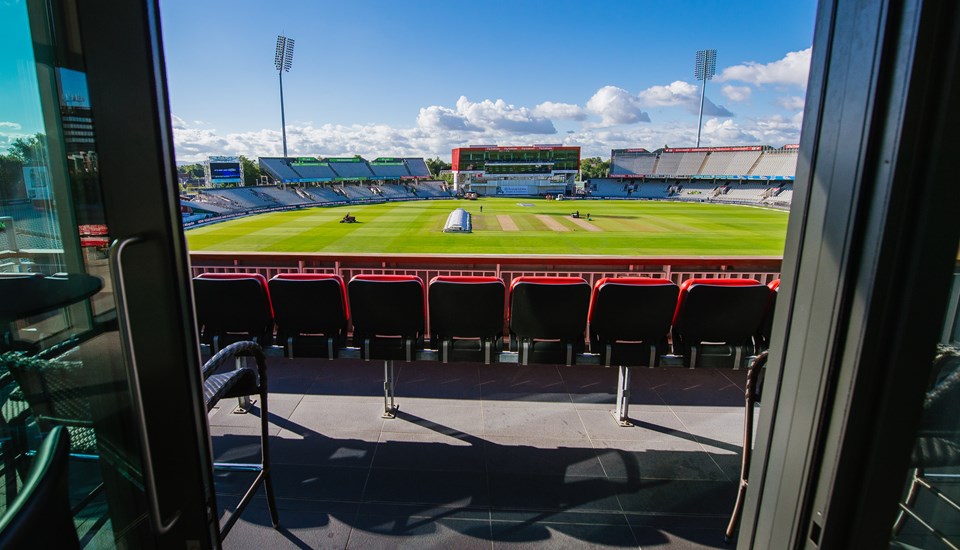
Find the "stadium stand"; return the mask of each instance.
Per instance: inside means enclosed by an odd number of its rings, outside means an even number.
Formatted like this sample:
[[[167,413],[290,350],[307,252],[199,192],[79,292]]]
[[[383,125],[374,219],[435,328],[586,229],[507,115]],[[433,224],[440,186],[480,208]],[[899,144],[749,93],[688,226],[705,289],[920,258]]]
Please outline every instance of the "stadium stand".
[[[290,162],[294,159],[259,157],[259,164],[262,171],[275,181],[292,182],[298,181],[302,176],[291,167]]]
[[[660,154],[654,174],[659,176],[674,177],[678,175],[678,168],[683,157],[683,153],[673,153],[665,152]]]
[[[430,171],[424,159],[422,158],[403,158],[404,161],[411,176],[418,178],[427,178],[431,177]]]
[[[613,152],[611,156],[610,174],[613,177],[620,175],[651,175],[656,173],[656,166],[658,157],[656,153],[650,153],[644,150],[619,150]]]
[[[386,183],[379,186],[381,192],[381,196],[389,200],[393,199],[396,200],[409,199],[416,198],[416,195],[410,191],[408,186]]]
[[[361,201],[375,199],[379,198],[379,196],[372,192],[368,186],[357,184],[345,184],[336,188],[341,190],[346,198],[350,200],[357,200]]]
[[[748,174],[761,155],[761,150],[755,150],[753,151],[713,151],[708,154],[702,169],[700,170],[699,175],[719,177],[737,177]]]
[[[707,153],[705,152],[684,152],[677,166],[676,175],[681,177],[701,174],[701,167],[703,166]]]
[[[767,176],[794,177],[798,155],[796,149],[782,152],[776,152],[768,151],[763,154],[757,163],[750,175],[755,176]]]
[[[729,202],[737,202],[758,203],[769,196],[775,188],[768,183],[732,183],[721,187],[720,193],[714,196],[714,200]]]
[[[374,179],[375,175],[368,162],[359,157],[354,157],[350,158],[328,158],[324,159],[335,173],[337,178],[364,179]]]
[[[370,167],[375,177],[383,179],[398,179],[404,177],[408,177],[411,175],[402,159],[383,159],[379,158],[369,163]]]
[[[272,198],[277,204],[284,205],[308,204],[313,202],[317,202],[304,197],[293,189],[282,189],[272,186],[257,186],[256,191],[260,194]]]
[[[720,186],[718,184],[710,182],[699,182],[695,181],[679,184],[675,187],[676,191],[674,195],[678,200],[697,201],[706,201],[714,198],[715,194]]]
[[[316,181],[326,181],[333,180],[336,176],[330,165],[318,163],[316,164],[303,164],[294,166],[295,171],[300,175],[301,180]]]

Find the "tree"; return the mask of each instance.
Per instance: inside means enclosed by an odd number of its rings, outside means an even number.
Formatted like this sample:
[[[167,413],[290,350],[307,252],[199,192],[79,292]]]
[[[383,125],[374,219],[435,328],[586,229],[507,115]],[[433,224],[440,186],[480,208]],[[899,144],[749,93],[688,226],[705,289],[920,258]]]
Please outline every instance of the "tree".
[[[438,177],[441,170],[447,170],[451,169],[452,165],[442,160],[438,157],[432,159],[427,159],[426,163],[431,173],[434,177]]]
[[[25,188],[23,182],[23,174],[22,172],[23,164],[19,158],[11,154],[7,155],[0,154],[0,201],[3,201],[25,197]]]
[[[10,155],[20,161],[22,165],[28,165],[42,163],[46,162],[46,136],[40,132],[32,136],[25,138],[18,138],[11,143],[8,151]]]
[[[243,172],[243,184],[246,186],[251,186],[259,184],[261,173],[260,168],[258,163],[242,155],[239,156],[239,157]]]
[[[606,178],[609,172],[609,161],[605,161],[598,157],[591,157],[587,158],[581,159],[580,172],[580,178],[582,182],[593,178]]]

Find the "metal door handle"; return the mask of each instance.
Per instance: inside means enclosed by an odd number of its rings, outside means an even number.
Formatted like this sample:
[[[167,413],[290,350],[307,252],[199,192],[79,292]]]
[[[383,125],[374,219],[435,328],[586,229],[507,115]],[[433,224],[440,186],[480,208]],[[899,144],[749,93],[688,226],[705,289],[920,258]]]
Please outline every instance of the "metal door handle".
[[[127,246],[144,242],[143,238],[137,236],[114,240],[109,249],[109,261],[113,279],[121,339],[121,345],[128,371],[129,386],[134,413],[140,429],[141,455],[144,473],[144,485],[150,516],[155,530],[159,535],[169,531],[180,517],[181,511],[177,510],[167,522],[163,519],[157,494],[157,486],[150,447],[147,425],[141,394],[141,388],[126,300],[122,255]]]

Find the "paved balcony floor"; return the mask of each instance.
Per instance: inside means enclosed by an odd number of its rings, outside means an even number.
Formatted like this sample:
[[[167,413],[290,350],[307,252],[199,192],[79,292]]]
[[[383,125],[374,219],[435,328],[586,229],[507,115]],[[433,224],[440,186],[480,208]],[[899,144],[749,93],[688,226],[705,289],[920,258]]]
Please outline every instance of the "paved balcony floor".
[[[542,547],[723,548],[723,532],[735,499],[742,439],[744,370],[663,368],[634,370],[630,414],[634,427],[618,427],[609,411],[615,406],[616,368],[415,363],[396,363],[398,416],[383,420],[383,363],[374,361],[270,358],[269,367],[271,447],[281,530],[272,529],[261,490],[224,542],[226,548],[457,548]],[[209,414],[216,461],[253,462],[259,454],[258,407],[249,414],[234,414],[231,400]],[[229,514],[251,478],[245,473],[217,473],[217,492],[223,515]]]

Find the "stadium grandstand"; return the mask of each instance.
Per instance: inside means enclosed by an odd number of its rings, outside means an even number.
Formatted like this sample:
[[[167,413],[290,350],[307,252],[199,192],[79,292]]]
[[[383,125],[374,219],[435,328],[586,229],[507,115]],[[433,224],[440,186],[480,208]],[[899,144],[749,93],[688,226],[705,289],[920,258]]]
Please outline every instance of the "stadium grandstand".
[[[424,158],[379,157],[369,161],[361,157],[259,157],[259,166],[271,184],[242,187],[205,188],[181,197],[183,225],[192,226],[250,214],[310,207],[432,199],[450,199],[472,193],[482,196],[564,196],[575,199],[629,199],[732,203],[788,208],[792,199],[792,186],[798,151],[793,144],[778,149],[762,146],[666,148],[651,152],[644,149],[613,149],[609,177],[576,183],[580,160],[580,148],[549,145],[502,147],[493,144],[452,149],[453,185],[432,179]]]
[[[298,183],[309,183],[361,181],[407,180],[430,179],[430,172],[423,158],[397,158],[381,157],[369,162],[360,156],[339,158],[289,157],[259,157],[260,170],[275,184]]]
[[[580,166],[580,147],[555,145],[514,146],[504,147],[492,145],[473,145],[463,148],[452,149],[452,168],[455,190],[459,192],[474,192],[481,196],[505,195],[536,196],[563,194],[573,185]]]
[[[611,151],[610,178],[630,180],[704,179],[727,180],[793,180],[798,152],[798,145],[786,145],[779,149],[763,146],[707,147],[695,148],[665,148],[652,152],[642,149],[615,149]]]
[[[758,204],[782,208],[789,208],[798,153],[797,145],[786,145],[778,149],[766,146],[743,146],[687,148],[665,148],[652,152],[641,148],[612,150],[609,177],[589,180],[577,192],[592,198],[622,198]]]

